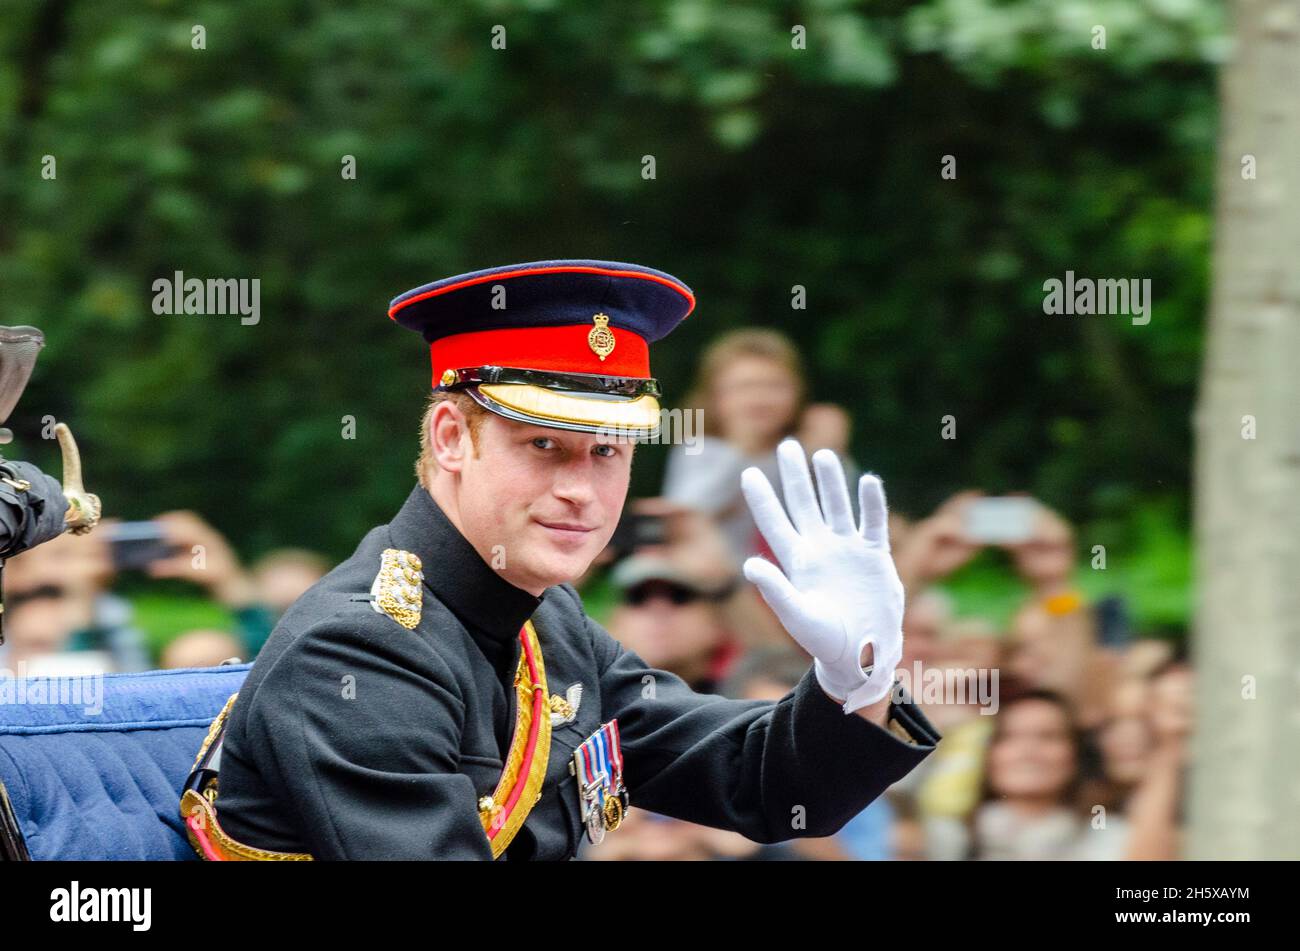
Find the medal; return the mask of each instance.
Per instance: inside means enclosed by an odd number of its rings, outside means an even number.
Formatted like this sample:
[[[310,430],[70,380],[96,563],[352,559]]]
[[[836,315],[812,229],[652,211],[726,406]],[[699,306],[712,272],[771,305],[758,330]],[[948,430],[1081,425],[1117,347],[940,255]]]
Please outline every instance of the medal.
[[[572,770],[576,778],[582,819],[589,841],[593,844],[600,844],[607,831],[614,831],[620,826],[628,805],[628,795],[623,782],[623,763],[616,720],[610,720],[574,750]]]

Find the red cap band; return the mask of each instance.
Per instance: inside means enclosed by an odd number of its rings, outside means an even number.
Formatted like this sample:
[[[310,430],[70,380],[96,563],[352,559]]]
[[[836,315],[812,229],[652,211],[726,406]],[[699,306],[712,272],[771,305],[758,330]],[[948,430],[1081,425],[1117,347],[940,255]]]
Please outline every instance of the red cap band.
[[[587,373],[639,378],[650,378],[649,351],[645,338],[627,330],[610,326],[615,342],[615,348],[602,361],[587,341],[594,324],[547,327],[529,327],[467,332],[442,338],[431,343],[433,386],[438,387],[444,370],[487,365],[572,373]]]

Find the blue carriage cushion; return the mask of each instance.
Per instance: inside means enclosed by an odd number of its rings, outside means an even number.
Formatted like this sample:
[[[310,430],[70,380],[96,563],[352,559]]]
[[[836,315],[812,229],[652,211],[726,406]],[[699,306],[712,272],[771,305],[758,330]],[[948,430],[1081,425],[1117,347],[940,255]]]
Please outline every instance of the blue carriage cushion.
[[[187,839],[178,810],[182,789],[212,721],[242,684],[251,664],[203,668],[104,675],[99,698],[90,677],[32,678],[16,679],[0,673],[0,775],[32,859],[127,860],[193,860],[197,858]]]

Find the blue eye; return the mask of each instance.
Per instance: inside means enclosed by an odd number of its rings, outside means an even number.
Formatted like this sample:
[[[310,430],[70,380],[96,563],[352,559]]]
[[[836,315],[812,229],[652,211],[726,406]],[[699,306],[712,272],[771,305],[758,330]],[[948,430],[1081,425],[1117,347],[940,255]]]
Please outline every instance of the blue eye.
[[[532,441],[535,446],[542,449],[550,448],[548,445],[542,445],[552,442],[548,437],[535,437]]]
[[[596,450],[608,450],[608,452],[599,453],[606,457],[611,457],[617,454],[614,447],[610,445],[599,445],[593,448]]]

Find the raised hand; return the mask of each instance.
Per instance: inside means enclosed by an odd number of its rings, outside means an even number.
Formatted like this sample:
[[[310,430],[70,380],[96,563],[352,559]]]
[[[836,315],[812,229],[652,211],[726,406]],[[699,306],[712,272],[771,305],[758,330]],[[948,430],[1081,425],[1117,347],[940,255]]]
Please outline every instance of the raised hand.
[[[742,472],[742,489],[758,527],[780,563],[780,568],[763,558],[751,557],[742,566],[747,579],[753,582],[788,632],[815,658],[816,675],[824,691],[843,701],[846,714],[880,700],[892,690],[894,673],[902,655],[904,591],[890,554],[885,497],[880,479],[868,473],[859,480],[860,525],[855,529],[843,467],[833,451],[822,449],[812,455],[821,502],[818,506],[803,447],[789,438],[778,446],[778,462],[789,518],[769,481],[756,467]]]

